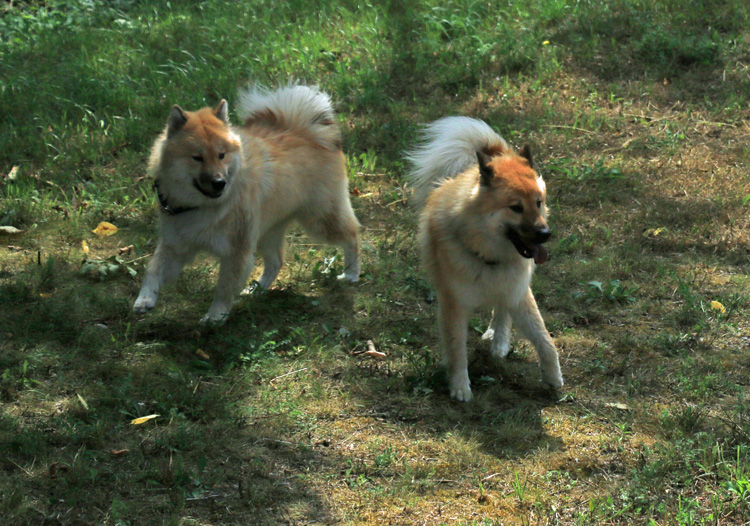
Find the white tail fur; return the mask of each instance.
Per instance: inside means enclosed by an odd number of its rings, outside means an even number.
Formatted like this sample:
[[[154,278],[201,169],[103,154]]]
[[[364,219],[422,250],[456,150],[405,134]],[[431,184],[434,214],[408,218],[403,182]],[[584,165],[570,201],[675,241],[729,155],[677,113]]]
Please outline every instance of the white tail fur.
[[[252,86],[239,93],[239,113],[243,121],[258,121],[288,129],[303,129],[311,133],[319,144],[333,150],[340,148],[341,139],[330,97],[315,86],[305,86],[294,82],[273,91],[261,86]]]
[[[420,209],[431,192],[444,181],[453,177],[477,163],[476,152],[494,147],[508,150],[508,144],[483,121],[466,117],[446,117],[431,123],[424,128],[423,143],[406,155],[413,167],[408,177],[414,189],[414,201]]]

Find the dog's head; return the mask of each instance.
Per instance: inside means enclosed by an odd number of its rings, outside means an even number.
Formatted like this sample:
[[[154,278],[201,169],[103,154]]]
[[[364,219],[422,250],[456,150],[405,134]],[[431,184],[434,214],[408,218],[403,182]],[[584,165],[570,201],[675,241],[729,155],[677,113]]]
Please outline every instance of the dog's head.
[[[226,101],[222,100],[215,109],[205,108],[195,112],[185,111],[177,105],[173,106],[168,117],[166,129],[155,145],[152,160],[160,190],[172,206],[188,206],[199,207],[203,205],[222,201],[240,165],[240,139],[231,129],[228,122],[228,106]]]
[[[532,156],[529,148],[526,144],[517,154],[510,152],[477,152],[479,172],[479,185],[477,201],[484,212],[493,218],[492,227],[500,230],[500,234],[509,240],[522,257],[534,260],[536,264],[543,264],[547,259],[547,250],[543,245],[552,235],[547,223],[546,187],[542,177],[534,170]]]

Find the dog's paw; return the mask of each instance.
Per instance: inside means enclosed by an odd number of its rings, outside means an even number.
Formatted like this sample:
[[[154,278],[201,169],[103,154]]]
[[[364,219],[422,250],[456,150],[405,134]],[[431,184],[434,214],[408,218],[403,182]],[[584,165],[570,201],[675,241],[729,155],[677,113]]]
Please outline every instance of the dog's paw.
[[[133,312],[137,314],[141,314],[145,313],[150,310],[155,306],[156,302],[156,296],[139,296],[135,302],[133,306]]]
[[[200,320],[200,324],[204,326],[219,326],[224,324],[228,320],[229,311],[225,309],[210,309],[208,313]]]
[[[344,281],[351,283],[355,283],[359,281],[359,274],[358,272],[354,273],[354,272],[345,271],[345,272],[337,276],[338,281],[339,280]]]
[[[497,359],[503,359],[507,357],[511,351],[511,347],[509,341],[501,341],[500,342],[498,338],[494,338],[492,343],[490,351],[492,356]]]
[[[450,382],[450,390],[451,398],[461,402],[469,402],[473,396],[471,391],[469,378],[467,373],[463,372],[455,375]]]
[[[498,333],[496,333],[494,329],[488,328],[482,336],[482,340],[490,340],[491,342],[490,352],[493,358],[498,359],[504,359],[510,354],[511,348],[510,342],[506,339],[501,338]]]
[[[561,388],[564,384],[563,377],[559,371],[542,371],[542,378],[544,382],[551,387],[557,389]]]

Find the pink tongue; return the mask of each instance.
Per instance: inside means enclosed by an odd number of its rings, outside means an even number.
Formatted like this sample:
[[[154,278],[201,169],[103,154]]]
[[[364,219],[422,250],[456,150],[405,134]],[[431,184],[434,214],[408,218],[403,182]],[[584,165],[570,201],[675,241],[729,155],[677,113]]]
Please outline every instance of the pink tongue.
[[[543,245],[539,244],[537,245],[533,245],[533,257],[535,264],[540,265],[546,262],[548,257],[548,253],[546,249]]]

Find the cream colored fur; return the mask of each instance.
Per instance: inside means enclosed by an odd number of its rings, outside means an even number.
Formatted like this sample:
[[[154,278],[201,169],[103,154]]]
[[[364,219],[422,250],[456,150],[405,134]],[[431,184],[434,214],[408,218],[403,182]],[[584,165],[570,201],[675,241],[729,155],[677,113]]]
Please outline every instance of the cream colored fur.
[[[505,233],[509,229],[546,228],[546,191],[543,180],[531,168],[530,153],[528,161],[511,151],[505,141],[483,122],[463,117],[448,117],[426,127],[425,142],[408,156],[413,165],[411,177],[417,203],[422,209],[419,226],[419,239],[424,267],[437,292],[439,308],[439,330],[441,346],[447,363],[451,397],[468,402],[472,397],[467,367],[467,328],[470,315],[476,308],[493,307],[493,322],[484,337],[492,340],[491,351],[496,358],[504,358],[510,350],[511,323],[535,345],[539,357],[542,379],[556,389],[563,385],[557,352],[543,322],[530,287],[534,261],[521,256]],[[487,153],[494,175],[490,184],[482,185],[476,151]],[[523,214],[516,213],[510,207],[523,205]]]
[[[153,147],[149,169],[170,208],[195,208],[173,215],[160,209],[160,239],[133,309],[139,314],[155,306],[160,287],[178,275],[182,267],[201,251],[212,253],[220,259],[219,277],[213,302],[201,323],[220,323],[226,320],[236,296],[245,286],[253,269],[256,249],[264,259],[264,271],[258,283],[267,289],[275,279],[283,263],[286,228],[293,221],[298,221],[313,238],[343,246],[345,257],[343,279],[356,282],[360,273],[358,225],[349,200],[344,156],[341,150],[338,131],[329,97],[315,88],[294,84],[272,91],[254,87],[240,94],[241,112],[246,119],[242,127],[235,128],[228,124],[226,102],[222,102],[215,110],[205,109],[192,113],[173,108],[167,127]],[[205,189],[211,190],[210,181],[223,178],[227,183],[219,197],[207,196],[198,188],[203,181]]]

